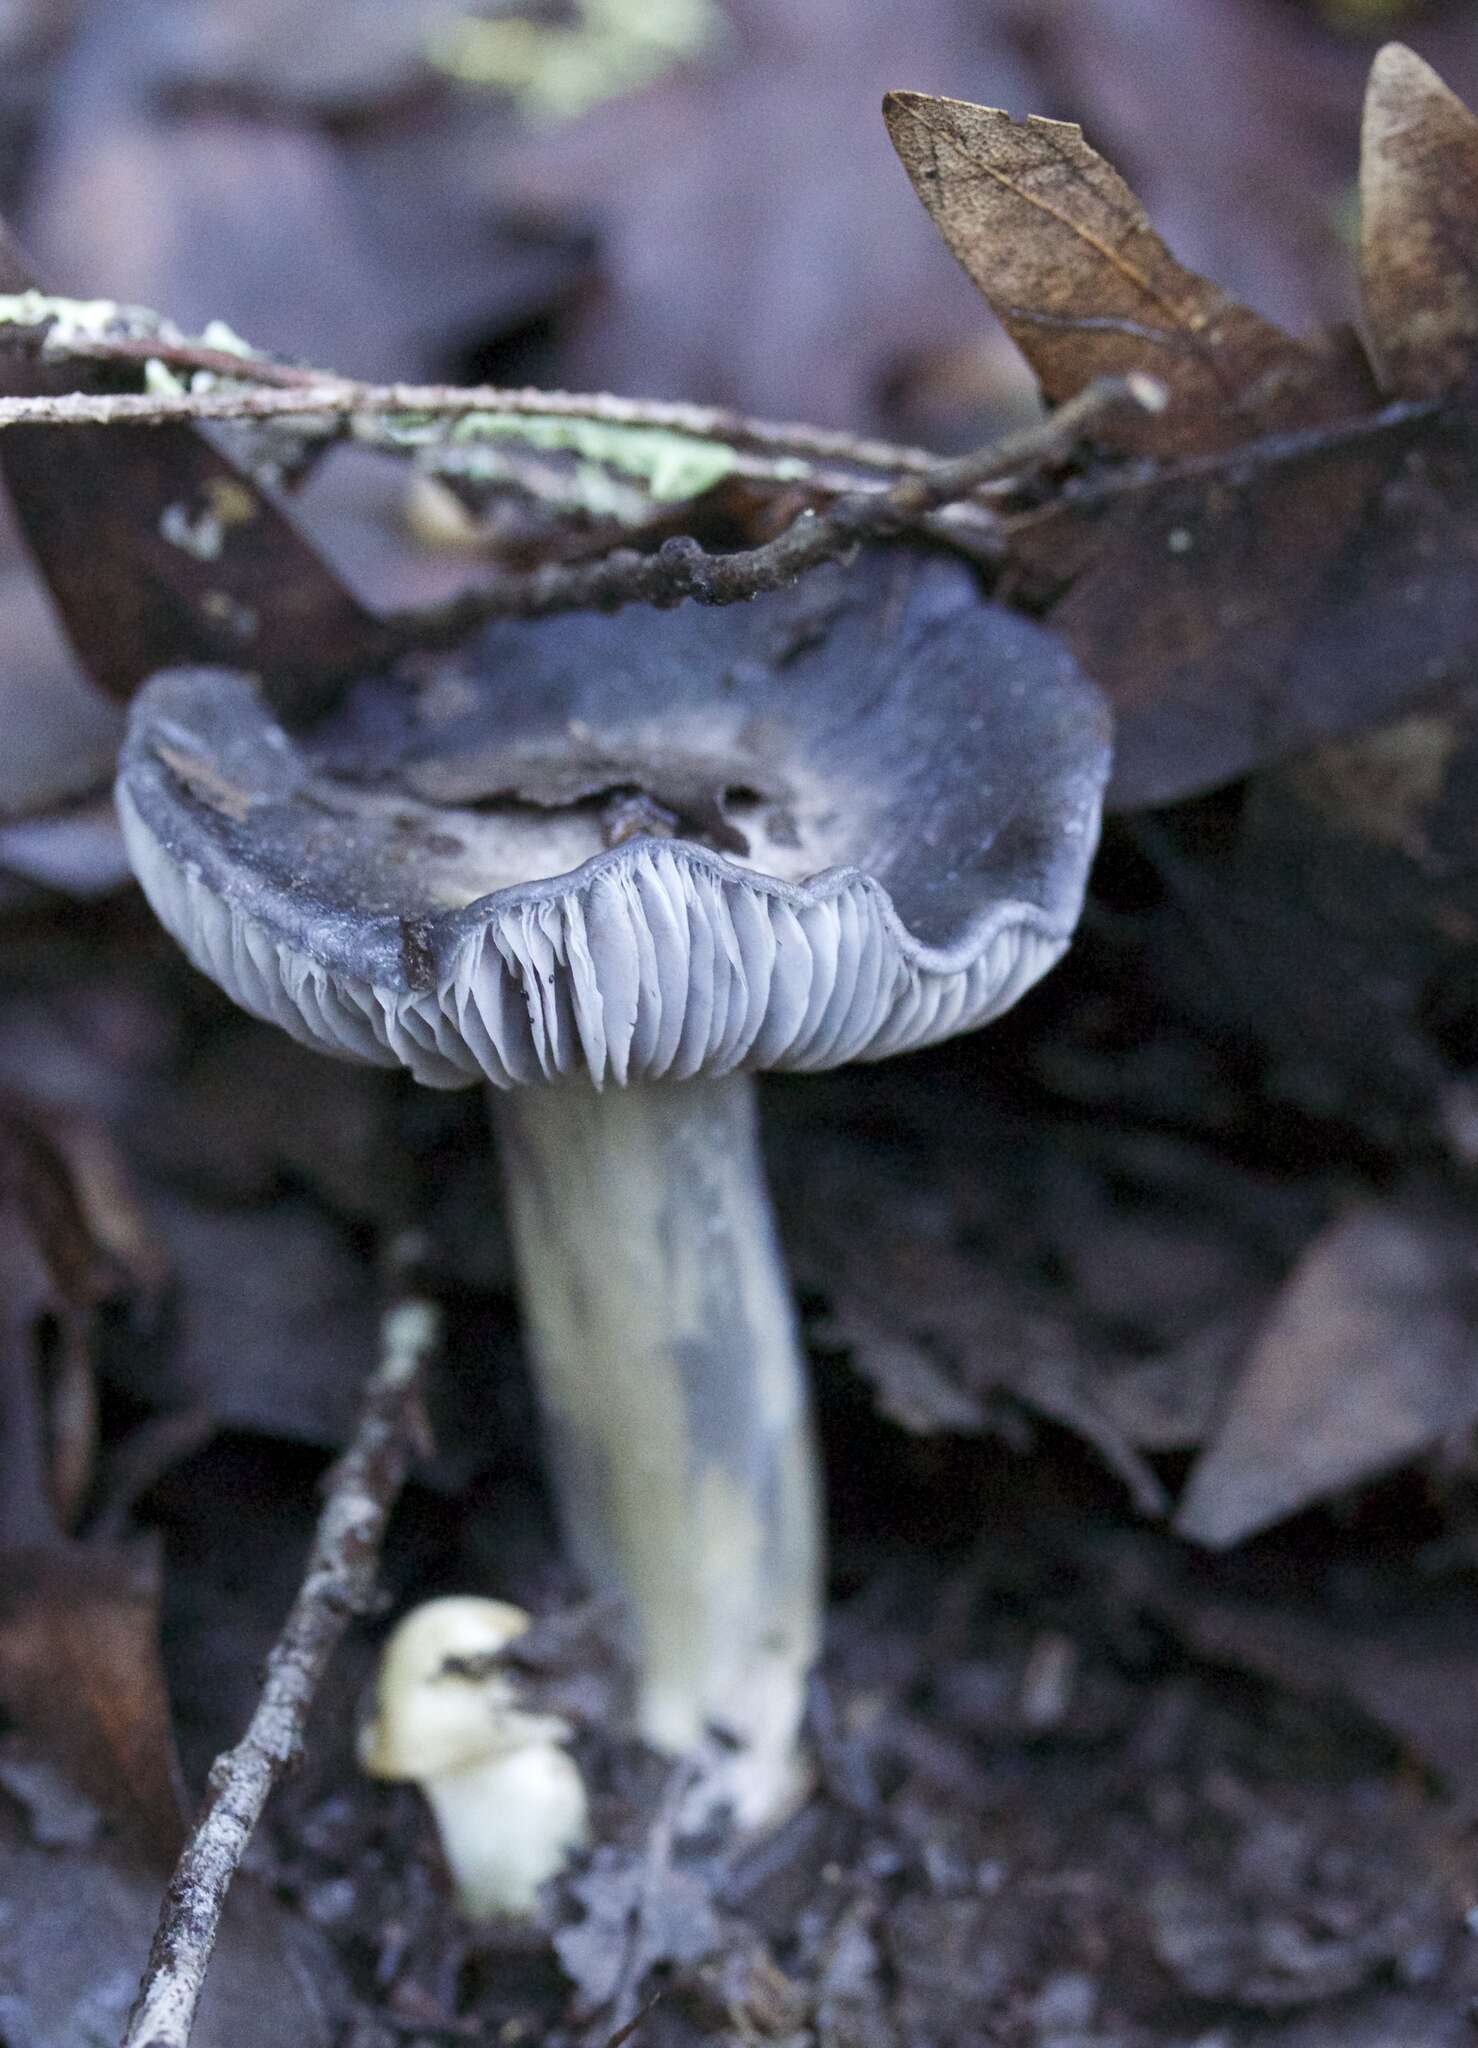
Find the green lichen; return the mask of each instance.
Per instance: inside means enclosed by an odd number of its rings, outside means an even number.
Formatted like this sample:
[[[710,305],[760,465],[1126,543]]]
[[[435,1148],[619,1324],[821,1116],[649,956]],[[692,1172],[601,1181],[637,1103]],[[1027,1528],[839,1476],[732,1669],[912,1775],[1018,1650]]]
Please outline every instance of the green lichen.
[[[107,299],[81,300],[31,290],[0,296],[0,326],[47,330],[41,347],[44,356],[65,357],[81,342],[154,339],[173,347],[187,343],[187,338],[174,323],[148,309]],[[222,320],[210,320],[199,340],[206,347],[250,361],[257,352]],[[175,395],[187,387],[159,361],[151,359],[146,366],[146,388]]]
[[[126,306],[109,299],[84,300],[48,295],[34,289],[20,293],[0,295],[0,326],[48,329],[44,346],[48,353],[64,354],[76,340],[95,341],[125,336],[161,334],[167,324],[145,309]]]
[[[627,425],[555,415],[527,415],[477,411],[451,421],[428,413],[398,413],[354,423],[353,432],[380,445],[427,451],[429,468],[494,481],[517,481],[517,472],[490,443],[574,456],[569,501],[597,515],[627,520],[640,515],[628,489],[614,487],[614,478],[635,479],[647,503],[668,504],[699,497],[733,474],[740,458],[725,442],[663,428]],[[780,481],[798,481],[810,474],[807,463],[795,458],[781,458],[771,466],[770,475]]]
[[[653,501],[645,489],[589,462],[561,463],[560,459],[545,460],[526,448],[498,447],[485,442],[472,446],[427,448],[420,452],[420,466],[430,478],[460,479],[479,484],[500,486],[553,511],[579,513],[589,518],[627,527],[643,526],[651,517]]]
[[[237,456],[265,481],[275,482],[310,443],[344,431],[372,447],[419,454],[429,470],[527,488],[530,451],[566,459],[547,465],[532,494],[622,524],[641,523],[653,507],[698,498],[733,474],[741,457],[724,441],[665,428],[549,414],[525,414],[480,410],[456,416],[424,409],[384,413],[294,413],[290,420],[265,419],[224,429],[238,443]],[[171,322],[148,310],[104,299],[78,300],[31,291],[0,296],[0,325],[43,331],[42,355],[64,359],[81,344],[125,339],[151,341],[172,349],[202,346],[241,359],[245,376],[259,353],[220,319],[209,322],[199,337],[188,337]],[[172,399],[211,391],[231,381],[231,372],[179,369],[152,354],[143,363],[144,390],[158,397]],[[811,467],[798,458],[776,458],[766,466],[771,481],[804,481]],[[662,13],[674,16],[692,0],[663,0]]]
[[[464,14],[438,27],[427,50],[431,64],[466,86],[508,92],[528,119],[552,121],[571,119],[598,104],[653,83],[679,63],[701,54],[718,40],[725,22],[713,0],[583,0],[579,24],[568,27],[543,25],[510,15],[493,20]]]
[[[700,496],[734,472],[736,452],[725,443],[663,429],[624,426],[560,416],[473,413],[455,422],[448,437],[453,446],[510,440],[542,450],[568,452],[588,464],[640,480],[650,498],[662,504]]]

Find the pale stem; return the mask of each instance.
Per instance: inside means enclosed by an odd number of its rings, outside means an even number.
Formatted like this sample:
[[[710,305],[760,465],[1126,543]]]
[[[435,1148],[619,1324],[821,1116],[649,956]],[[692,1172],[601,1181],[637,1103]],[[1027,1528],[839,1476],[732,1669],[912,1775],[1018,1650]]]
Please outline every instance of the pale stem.
[[[743,1825],[762,1826],[782,1815],[802,1786],[796,1741],[819,1632],[820,1570],[816,1463],[796,1320],[759,1157],[752,1081],[734,1076],[597,1091],[586,1084],[532,1087],[494,1096],[529,1349],[545,1420],[559,1509],[572,1558],[594,1587],[620,1595],[633,1626],[642,1734],[665,1752],[704,1758],[707,1792],[729,1800]]]

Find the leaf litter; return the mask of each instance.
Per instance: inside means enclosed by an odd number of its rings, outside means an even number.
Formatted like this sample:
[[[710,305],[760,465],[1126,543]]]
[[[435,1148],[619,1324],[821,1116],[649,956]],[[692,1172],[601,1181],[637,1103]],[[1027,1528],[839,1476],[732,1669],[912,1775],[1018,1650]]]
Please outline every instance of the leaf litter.
[[[1478,1529],[1468,1436],[1472,1200],[1462,1110],[1472,1052],[1465,666],[1472,646],[1469,210],[1474,125],[1416,60],[1396,52],[1376,66],[1368,125],[1364,260],[1369,362],[1342,343],[1298,343],[1174,263],[1124,185],[1078,140],[987,118],[989,149],[1031,147],[990,190],[1031,215],[978,270],[1052,396],[1068,397],[1147,327],[1145,285],[1165,324],[1156,368],[1174,394],[1150,441],[1095,449],[1011,509],[1005,586],[1087,649],[1122,709],[1124,806],[1167,802],[1253,770],[1247,784],[1114,825],[1082,943],[1055,983],[990,1042],[768,1098],[772,1146],[795,1191],[789,1238],[808,1300],[836,1504],[837,1608],[815,1719],[819,1789],[773,1842],[662,1852],[663,1779],[627,1744],[599,1687],[581,1737],[603,1801],[600,1850],[549,1902],[548,1927],[502,1942],[456,1927],[420,1813],[354,1778],[346,1738],[374,1639],[361,1628],[323,1710],[319,1744],[259,1852],[332,2004],[332,2038],[366,2048],[405,2038],[700,2039],[1112,2044],[1447,2044],[1476,1994],[1466,1850],[1474,1783],[1465,1641]],[[80,934],[70,912],[35,912],[0,931],[0,1057],[44,1106],[104,1104],[174,1273],[187,1212],[202,1220],[197,1289],[228,1259],[256,1276],[267,1343],[331,1390],[353,1364],[307,1324],[288,1246],[327,1231],[351,1291],[366,1221],[439,1199],[450,1245],[486,1235],[487,1180],[438,1170],[477,1148],[475,1105],[418,1103],[379,1076],[363,1096],[266,1053],[253,1126],[207,1160],[176,1098],[264,1037],[215,1007],[117,906]],[[166,1670],[192,1679],[191,1759],[229,1739],[252,1695],[250,1642],[271,1638],[315,1455],[284,1441],[334,1435],[334,1398],[294,1420],[287,1384],[241,1403],[221,1372],[232,1318],[169,1385],[235,1432],[125,1496],[124,1525],[163,1527],[174,1599],[237,1646],[218,1666],[166,1639]],[[388,1569],[398,1598],[498,1565],[547,1614],[570,1600],[535,1488],[504,1272],[482,1254],[446,1264],[454,1377],[494,1359],[502,1389],[469,1491],[416,1493]],[[93,1795],[50,1726],[37,1751],[5,1750],[0,1813],[39,1875],[103,1871]],[[84,1298],[88,1371],[103,1373],[103,1469],[166,1383],[109,1363],[177,1282],[123,1263],[119,1300]],[[134,457],[104,430],[96,445],[124,525],[215,453]],[[152,585],[163,609],[124,664],[189,642],[195,556],[177,547]],[[294,1142],[292,1106],[321,1087],[368,1139],[339,1148]],[[4,2017],[48,2045],[27,1926],[17,1920],[31,2005]],[[331,590],[324,647],[337,662],[361,629]],[[246,1981],[282,1983],[280,1911]],[[331,2038],[287,1992],[283,2038]],[[172,1732],[147,1655],[150,1739]],[[78,589],[80,527],[51,553]],[[146,1594],[127,1641],[148,1651],[155,1609]],[[1243,1541],[1251,1547],[1198,1559],[1183,1538]],[[114,1616],[123,1596],[99,1567],[89,1581]],[[1179,1491],[1181,1538],[1152,1525]],[[1101,254],[1126,235],[1133,275]],[[89,1550],[85,1528],[43,1548]],[[1021,197],[1045,178],[1054,212]]]

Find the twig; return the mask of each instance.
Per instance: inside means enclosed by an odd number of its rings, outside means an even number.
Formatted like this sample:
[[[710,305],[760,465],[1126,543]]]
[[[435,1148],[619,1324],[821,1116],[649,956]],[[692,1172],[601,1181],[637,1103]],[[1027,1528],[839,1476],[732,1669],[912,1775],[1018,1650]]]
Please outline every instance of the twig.
[[[977,558],[991,550],[992,514],[985,505],[965,503],[985,487],[1052,462],[1108,413],[1129,408],[1158,412],[1167,401],[1163,388],[1145,375],[1097,379],[1041,424],[977,452],[942,462],[925,452],[824,430],[752,420],[722,409],[525,389],[364,384],[172,337],[71,335],[53,354],[119,362],[155,359],[233,380],[215,388],[171,393],[86,393],[0,398],[0,430],[21,425],[59,427],[314,419],[336,423],[372,444],[401,445],[407,421],[455,420],[477,414],[574,418],[617,427],[658,428],[771,453],[773,480],[835,492],[822,511],[810,505],[773,539],[753,549],[711,555],[691,536],[674,536],[652,554],[624,546],[591,560],[546,564],[526,572],[496,572],[438,606],[392,614],[386,623],[421,645],[448,645],[489,619],[585,609],[609,610],[634,601],[669,607],[689,598],[705,604],[732,604],[781,587],[863,543],[920,528],[959,538]],[[876,475],[797,477],[778,466],[778,458],[840,461]],[[45,330],[11,330],[31,348],[44,348]],[[766,474],[762,458],[740,464],[750,474]]]
[[[1219,449],[1170,461],[1140,461],[1072,480],[1058,498],[1002,520],[1005,531],[1014,535],[1046,523],[1066,512],[1076,515],[1144,491],[1229,476],[1241,487],[1261,472],[1372,441],[1407,426],[1447,417],[1458,427],[1471,426],[1473,410],[1448,394],[1436,399],[1396,400],[1378,410],[1305,428],[1268,433],[1229,450]]]
[[[47,359],[132,363],[153,359],[180,371],[204,370],[239,381],[210,390],[173,393],[75,393],[0,399],[0,430],[19,425],[67,426],[268,420],[306,415],[346,420],[409,414],[449,420],[481,413],[578,419],[616,427],[657,429],[808,460],[830,461],[895,475],[925,472],[937,459],[926,450],[802,424],[762,421],[724,408],[520,387],[371,384],[197,345],[129,337],[104,340],[77,338]]]
[[[226,1896],[271,1790],[299,1758],[308,1711],[330,1660],[351,1619],[371,1601],[385,1527],[407,1474],[419,1433],[418,1398],[424,1369],[440,1338],[440,1315],[429,1302],[411,1297],[394,1302],[383,1317],[380,1361],[369,1381],[350,1446],[332,1471],[300,1590],[267,1662],[261,1696],[241,1741],[217,1760],[210,1774],[210,1792],[175,1869],[122,2048],[187,2048]]]
[[[808,508],[771,541],[753,549],[711,555],[692,537],[671,538],[651,555],[620,548],[592,561],[543,565],[527,572],[494,574],[440,604],[391,614],[387,623],[420,646],[448,645],[493,617],[536,616],[576,609],[610,610],[634,601],[669,607],[689,598],[711,606],[735,603],[784,587],[812,568],[845,555],[864,542],[897,535],[994,480],[1037,469],[1066,453],[1090,428],[1111,413],[1127,409],[1158,412],[1166,402],[1163,387],[1141,375],[1097,379],[1044,421],[986,448],[932,466],[883,490],[858,490],[838,496],[822,513]]]

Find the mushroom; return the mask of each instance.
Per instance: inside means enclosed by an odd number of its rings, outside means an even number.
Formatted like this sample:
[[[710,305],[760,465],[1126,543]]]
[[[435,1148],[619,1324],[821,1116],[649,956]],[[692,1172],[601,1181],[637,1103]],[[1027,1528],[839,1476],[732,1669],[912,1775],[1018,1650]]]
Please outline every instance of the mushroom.
[[[776,1818],[798,1792],[797,1735],[820,1614],[817,1484],[801,1351],[757,1145],[752,1071],[821,1069],[895,1053],[974,1028],[1008,1008],[1065,950],[1080,909],[1110,753],[1106,707],[1058,642],[1026,619],[985,603],[963,564],[891,548],[743,606],[498,624],[447,659],[363,678],[313,727],[288,734],[246,675],[191,669],[158,675],[134,702],[117,794],[134,868],[157,914],[197,964],[248,1010],[338,1055],[406,1068],[433,1087],[491,1081],[526,1328],[566,1543],[589,1580],[622,1596],[633,1625],[640,1730],[661,1749],[707,1758],[706,1784],[749,1826]]]
[[[529,1614],[501,1601],[454,1595],[425,1602],[399,1621],[382,1654],[373,1718],[360,1731],[360,1764],[371,1777],[417,1783],[431,1805],[461,1907],[471,1918],[532,1913],[540,1889],[588,1839],[587,1804],[581,1773],[563,1747],[571,1731],[558,1716],[531,1713],[519,1706],[513,1680],[496,1661],[529,1626]]]

